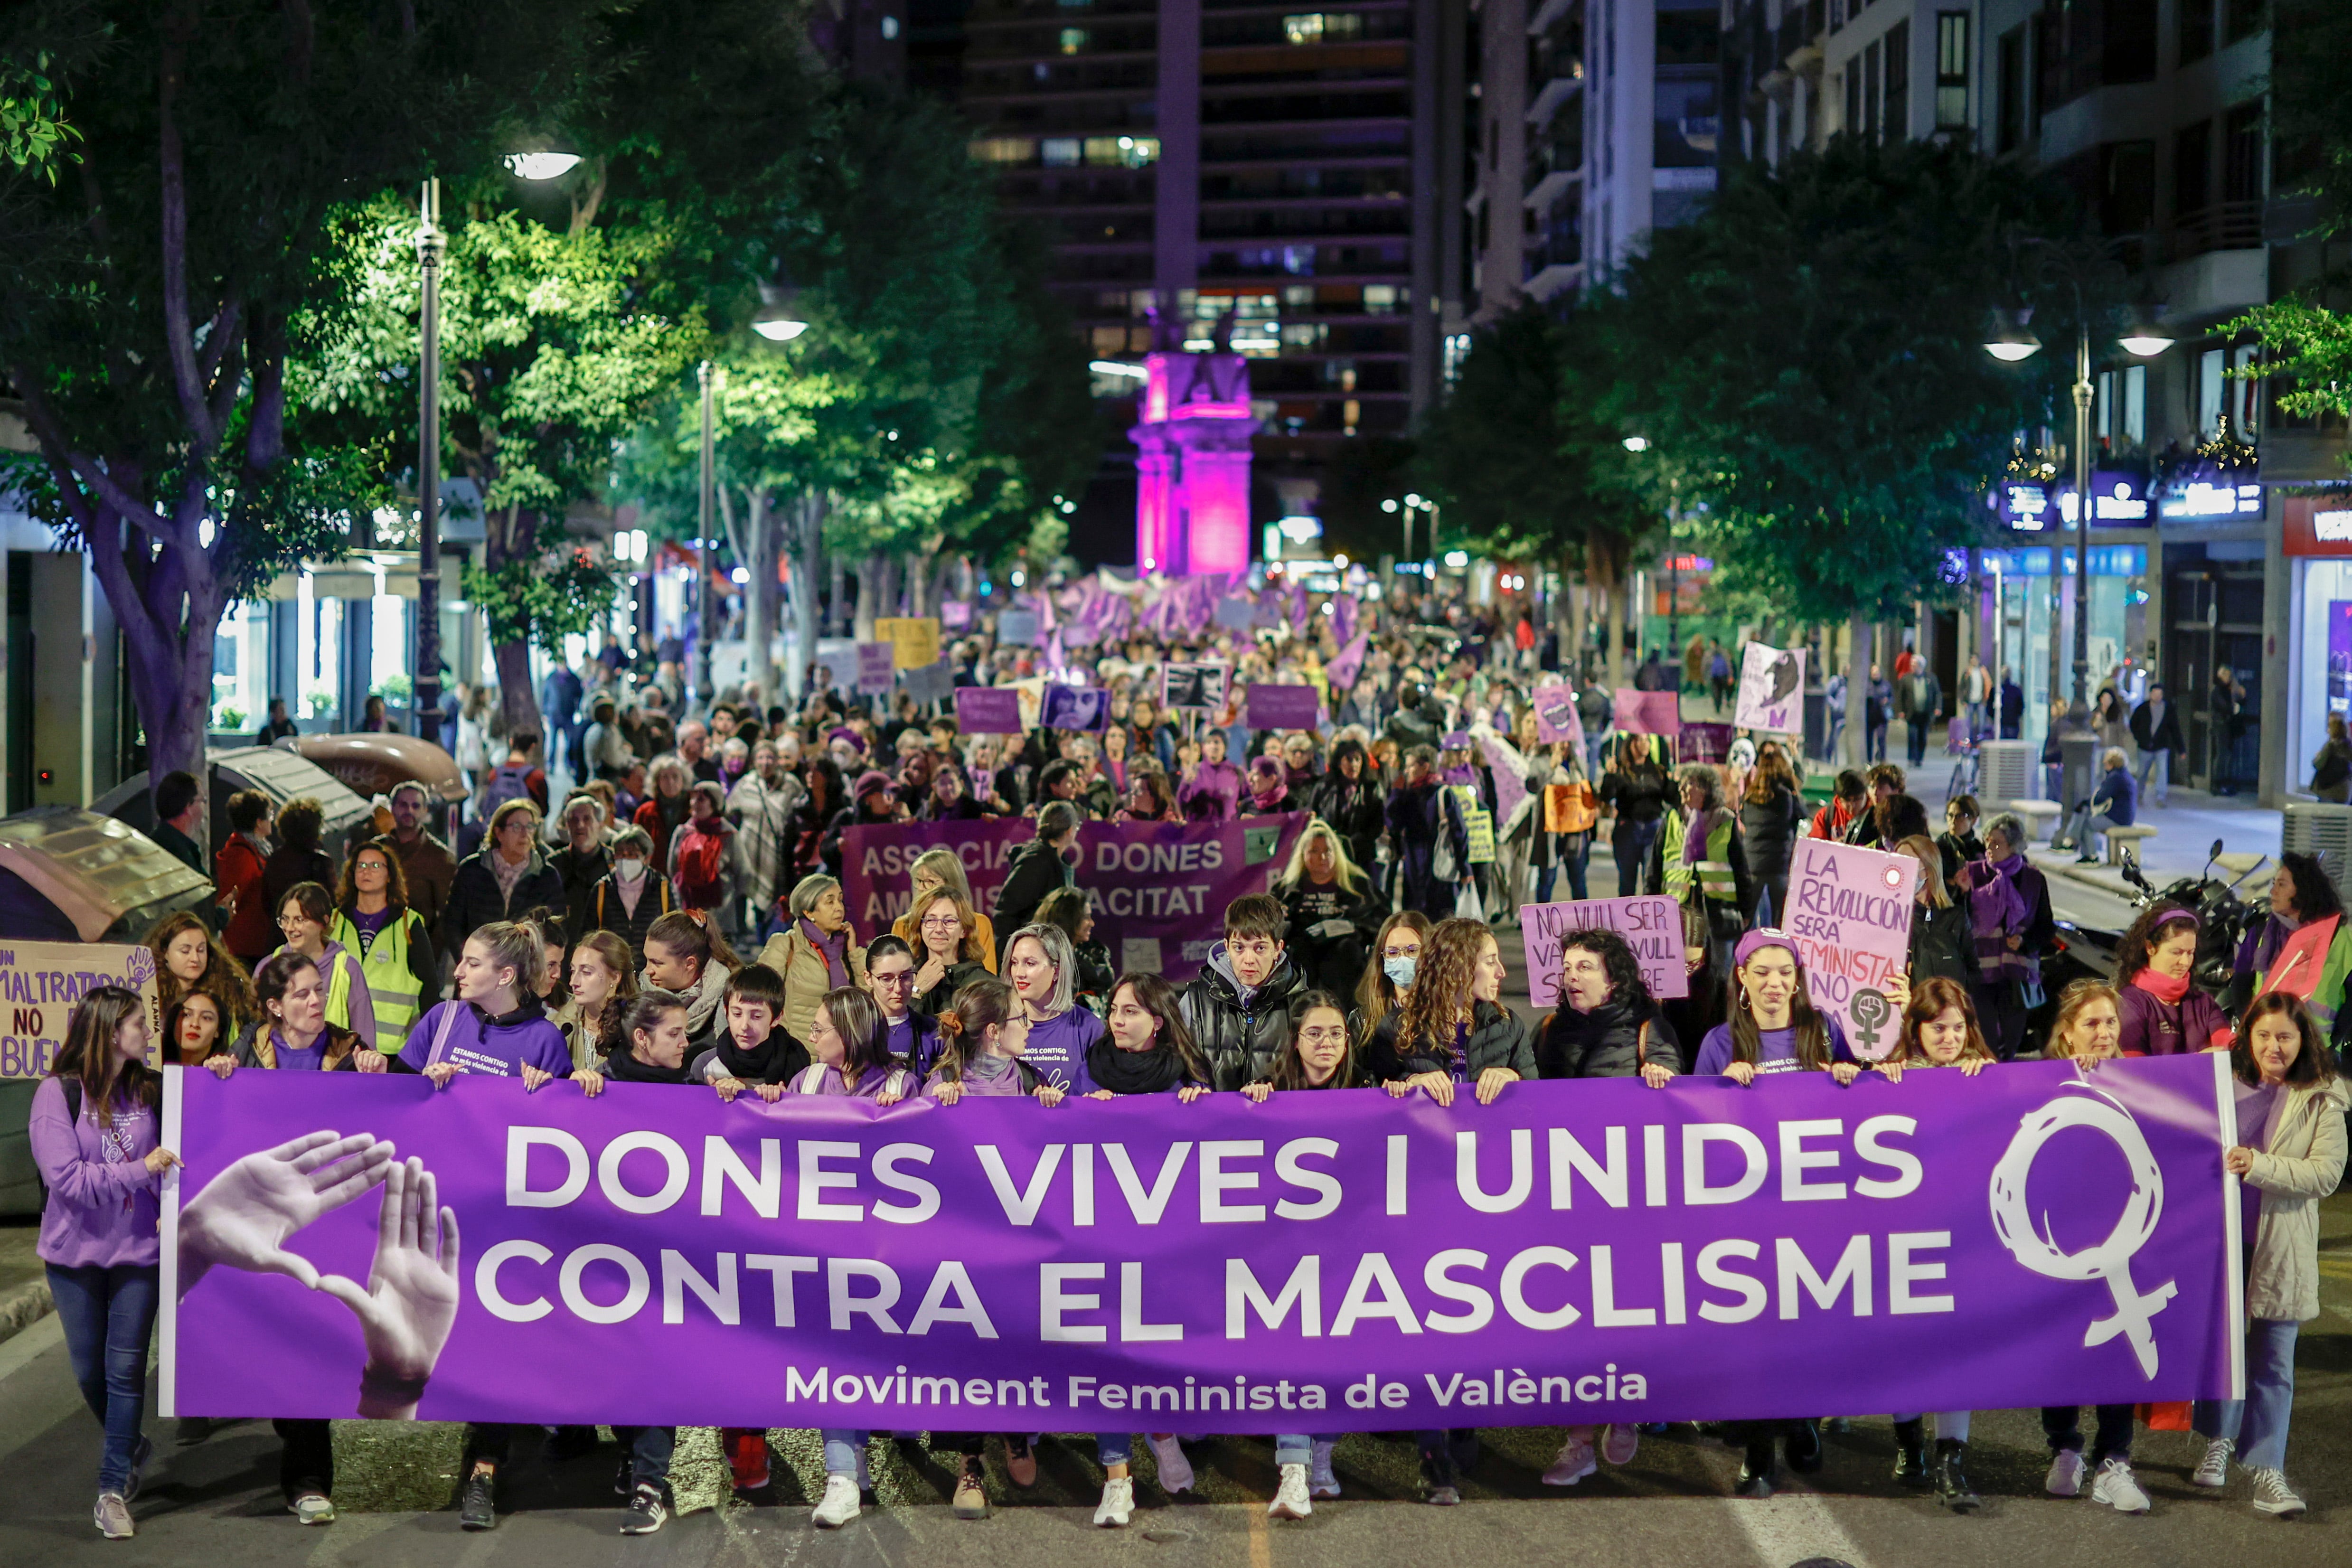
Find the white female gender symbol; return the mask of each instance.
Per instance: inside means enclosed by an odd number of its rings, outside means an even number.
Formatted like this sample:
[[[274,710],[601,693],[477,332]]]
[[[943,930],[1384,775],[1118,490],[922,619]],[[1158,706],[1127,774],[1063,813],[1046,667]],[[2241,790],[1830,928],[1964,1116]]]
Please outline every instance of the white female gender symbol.
[[[1991,1174],[1991,1214],[2000,1241],[2023,1266],[2050,1279],[2083,1282],[2104,1280],[2116,1305],[2116,1315],[2093,1322],[2085,1333],[2084,1347],[2097,1346],[2120,1333],[2127,1336],[2146,1378],[2155,1378],[2159,1360],[2151,1322],[2177,1292],[2171,1281],[2143,1295],[2129,1272],[2130,1259],[2151,1239],[2162,1209],[2162,1176],[2147,1144],[2127,1112],[2097,1099],[2072,1096],[2053,1101],[2022,1118],[2020,1129]],[[2053,1134],[2076,1126],[2102,1132],[2118,1146],[2129,1165],[2132,1185],[2125,1208],[2109,1236],[2098,1245],[2071,1255],[2057,1249],[2045,1223],[2039,1232],[2026,1206],[2026,1188],[2035,1158]]]

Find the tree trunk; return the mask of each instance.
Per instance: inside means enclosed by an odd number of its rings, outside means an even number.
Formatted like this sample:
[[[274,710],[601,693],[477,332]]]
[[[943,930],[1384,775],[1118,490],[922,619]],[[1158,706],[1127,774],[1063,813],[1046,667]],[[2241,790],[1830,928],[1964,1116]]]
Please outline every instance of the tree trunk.
[[[1875,627],[1867,614],[1856,613],[1851,620],[1847,670],[1847,708],[1843,765],[1859,770],[1866,765],[1871,664]]]
[[[544,728],[530,670],[528,628],[492,624],[494,662],[499,674],[500,713],[506,736],[528,733],[544,736]],[[518,504],[509,506],[502,515],[493,511],[487,515],[483,568],[493,574],[510,563],[529,559],[536,554],[538,517]]]
[[[820,629],[819,579],[823,570],[822,528],[826,512],[825,497],[811,491],[796,497],[791,504],[792,594],[795,632],[793,654],[786,672],[787,687],[796,704],[804,695]]]
[[[538,760],[545,762],[545,728],[530,670],[529,642],[506,636],[501,629],[493,629],[499,639],[494,645],[493,653],[499,684],[500,707],[508,737],[527,733],[541,737],[542,746]],[[503,757],[493,757],[493,766],[503,761]]]
[[[828,554],[825,563],[828,570],[830,592],[825,623],[828,629],[836,630],[849,622],[845,616],[847,574],[845,563],[838,555]],[[814,662],[814,653],[813,646],[808,653],[808,660]]]

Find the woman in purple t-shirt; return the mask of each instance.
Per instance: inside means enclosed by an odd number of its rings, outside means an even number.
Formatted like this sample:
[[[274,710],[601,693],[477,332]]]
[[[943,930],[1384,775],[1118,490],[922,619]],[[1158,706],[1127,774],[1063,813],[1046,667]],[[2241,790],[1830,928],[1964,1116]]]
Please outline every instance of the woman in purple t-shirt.
[[[453,976],[455,998],[430,1009],[409,1033],[393,1071],[425,1074],[441,1088],[461,1072],[521,1077],[528,1091],[535,1091],[551,1078],[572,1075],[572,1052],[560,1029],[548,1017],[531,985],[545,962],[540,931],[526,922],[493,922],[478,927],[466,941]]]
[[[160,1078],[144,1064],[150,1041],[145,1004],[136,993],[115,986],[89,990],[73,1011],[63,1044],[33,1098],[27,1140],[47,1190],[37,1242],[79,1390],[105,1433],[93,1522],[110,1540],[134,1533],[129,1508],[152,1446],[141,1436],[149,1337],[157,1309],[159,1271],[158,1213],[161,1177],[178,1159],[159,1145]]]

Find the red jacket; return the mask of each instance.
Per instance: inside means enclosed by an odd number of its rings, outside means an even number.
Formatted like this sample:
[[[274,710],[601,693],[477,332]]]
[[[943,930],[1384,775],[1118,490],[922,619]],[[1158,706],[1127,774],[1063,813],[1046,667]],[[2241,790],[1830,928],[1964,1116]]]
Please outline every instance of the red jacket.
[[[242,834],[232,834],[215,857],[216,895],[224,901],[232,892],[237,895],[237,904],[223,936],[229,952],[243,958],[270,954],[282,941],[262,890],[265,860]]]

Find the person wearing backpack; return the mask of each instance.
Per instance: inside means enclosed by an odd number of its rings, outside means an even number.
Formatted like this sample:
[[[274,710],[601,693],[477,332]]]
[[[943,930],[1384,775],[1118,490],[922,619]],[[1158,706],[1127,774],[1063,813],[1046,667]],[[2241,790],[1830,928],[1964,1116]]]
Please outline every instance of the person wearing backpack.
[[[1910,766],[1916,768],[1924,764],[1929,734],[1944,699],[1939,683],[1927,659],[1916,658],[1903,681],[1904,709],[1907,730],[1907,751]]]
[[[549,792],[544,771],[535,765],[531,757],[541,739],[535,733],[521,732],[510,738],[504,761],[488,770],[478,808],[478,821],[486,823],[495,819],[498,810],[509,800],[528,800],[535,805],[542,821],[549,809]]]
[[[698,781],[688,793],[689,818],[672,837],[667,868],[683,908],[709,912],[730,936],[737,936],[740,878],[736,851],[736,829],[724,814],[726,802],[723,788],[716,782]]]

